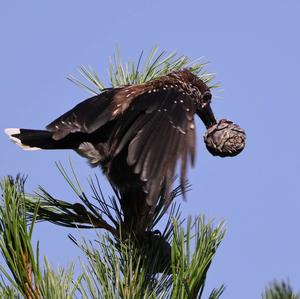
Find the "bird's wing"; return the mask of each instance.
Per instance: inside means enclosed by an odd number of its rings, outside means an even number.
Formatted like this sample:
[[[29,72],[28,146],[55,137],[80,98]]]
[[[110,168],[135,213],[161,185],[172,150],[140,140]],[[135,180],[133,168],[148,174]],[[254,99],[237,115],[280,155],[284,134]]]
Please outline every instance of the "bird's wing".
[[[112,108],[113,108],[111,104],[114,92],[114,90],[108,90],[103,92],[99,95],[92,97],[82,102],[77,105],[72,109],[61,116],[49,124],[46,128],[50,131],[54,133],[53,138],[57,140],[62,139],[70,133],[81,132],[86,133],[90,133],[94,131],[99,128],[112,119]]]
[[[182,91],[173,86],[168,88],[153,89],[135,98],[122,117],[119,121],[119,125],[116,133],[114,137],[118,144],[116,148],[115,156],[127,145],[128,149],[127,163],[132,166],[135,173],[140,175],[141,180],[146,182],[147,201],[150,206],[154,206],[161,190],[165,189],[167,192],[175,175],[177,161],[181,159],[181,184],[183,187],[186,175],[186,170],[189,157],[193,165],[195,152],[195,125],[194,121],[195,105],[193,99]]]
[[[79,132],[91,134],[95,131],[124,112],[130,104],[133,99],[144,92],[146,85],[133,85],[131,86],[123,86],[125,87],[107,89],[98,95],[90,98],[80,103],[70,110],[49,124],[46,129],[54,133],[52,137],[56,140],[62,139],[71,133]]]

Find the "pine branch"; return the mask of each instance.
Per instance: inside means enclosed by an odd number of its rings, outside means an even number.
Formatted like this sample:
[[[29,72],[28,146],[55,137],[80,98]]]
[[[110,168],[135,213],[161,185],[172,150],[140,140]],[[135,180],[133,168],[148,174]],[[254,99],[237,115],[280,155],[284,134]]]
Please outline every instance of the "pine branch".
[[[38,263],[36,262],[33,248],[31,244],[31,238],[35,220],[35,212],[33,215],[33,219],[29,227],[27,227],[25,202],[24,195],[24,188],[25,178],[18,175],[15,180],[11,177],[4,178],[1,184],[3,203],[0,208],[0,249],[2,254],[5,259],[12,274],[12,278],[1,265],[0,269],[13,286],[16,289],[28,299],[40,299],[40,294],[37,285],[35,284],[35,280],[39,274],[38,267]],[[36,256],[38,256],[38,244],[37,246]]]
[[[83,298],[116,298],[129,299],[150,298],[166,298],[166,290],[162,290],[162,286],[167,284],[170,280],[167,275],[153,275],[153,271],[151,271],[153,260],[149,262],[141,256],[141,252],[137,250],[136,243],[131,240],[127,239],[126,243],[122,243],[116,246],[116,242],[107,235],[103,236],[98,236],[98,240],[95,245],[85,240],[79,245],[87,257],[89,265],[84,267],[84,272],[81,287],[81,293]]]
[[[138,58],[137,63],[130,61],[124,64],[122,60],[120,50],[118,49],[110,60],[109,71],[110,82],[112,87],[117,87],[132,84],[141,84],[167,74],[175,70],[186,68],[203,80],[211,88],[219,87],[218,84],[211,84],[215,74],[207,73],[204,69],[207,63],[199,63],[200,59],[191,62],[187,56],[178,56],[176,52],[173,52],[169,54],[166,51],[158,52],[158,47],[153,47],[145,59],[143,50]],[[78,70],[83,80],[83,81],[71,75],[67,77],[71,82],[93,94],[99,94],[106,88],[102,81],[91,66],[86,67],[81,65]]]
[[[32,221],[33,216],[39,221],[48,221],[61,226],[72,228],[97,229],[104,229],[112,233],[115,237],[119,237],[119,227],[123,222],[123,213],[120,207],[121,196],[117,190],[112,186],[114,195],[107,198],[103,195],[102,189],[97,175],[89,179],[89,183],[91,194],[90,199],[82,189],[79,179],[70,161],[71,174],[69,174],[61,163],[56,164],[63,177],[74,193],[79,202],[71,203],[54,197],[41,186],[34,196],[26,195],[25,200],[27,211],[27,221]],[[155,209],[152,220],[147,227],[147,231],[155,230],[159,222],[165,214],[167,208],[162,204],[166,201],[162,192],[161,192],[156,209]],[[182,189],[178,186],[169,194],[169,202],[172,203],[178,197],[182,195]],[[170,218],[163,234],[168,239],[172,232],[172,222]],[[191,186],[185,181],[185,192],[189,191]],[[176,207],[176,214],[180,214],[179,207]],[[170,216],[175,212],[174,208],[171,208]]]
[[[300,299],[300,294],[298,293],[299,294],[294,293],[292,288],[289,283],[283,281],[279,282],[276,281],[274,282],[268,286],[262,296],[263,299]]]
[[[41,298],[54,299],[72,299],[77,298],[79,285],[82,278],[81,275],[78,279],[74,278],[74,272],[75,264],[73,263],[65,269],[60,266],[56,272],[51,267],[47,259],[48,258],[44,258],[44,268],[42,276],[38,283],[41,296]]]
[[[104,220],[101,215],[94,208],[90,209],[89,204],[85,205],[78,203],[71,204],[71,203],[61,200],[56,199],[50,195],[47,191],[40,187],[40,190],[35,197],[26,196],[26,205],[28,209],[28,220],[32,220],[34,209],[37,203],[39,204],[37,212],[37,220],[49,221],[57,225],[73,228],[102,228],[115,233],[115,229]],[[84,201],[87,201],[85,194],[80,195],[80,199],[84,199]]]
[[[116,212],[117,206],[114,198],[110,198],[111,205],[105,200],[97,177],[96,178],[96,183],[92,180],[90,180],[90,186],[93,193],[93,198],[98,204],[98,206],[88,199],[86,195],[82,190],[79,180],[71,163],[70,162],[73,178],[67,173],[61,163],[57,163],[58,168],[65,180],[74,192],[80,202],[72,204],[66,201],[60,200],[55,198],[43,188],[39,186],[39,191],[33,196],[26,195],[26,204],[28,211],[27,215],[29,222],[32,218],[37,204],[40,206],[38,206],[36,218],[40,221],[48,221],[58,225],[73,228],[99,228],[107,230],[113,234],[117,234],[117,227],[120,222],[112,214],[112,210]],[[103,215],[107,217],[113,224],[108,223],[103,217]],[[114,215],[119,215],[121,211],[118,211]]]
[[[153,268],[158,268],[161,264],[158,255],[149,256],[149,248],[138,246],[134,238],[129,238],[124,242],[117,243],[107,235],[101,236],[99,235],[96,243],[89,242],[83,239],[81,243],[72,238],[75,243],[80,247],[87,258],[89,263],[88,266],[84,266],[84,272],[81,287],[81,293],[84,298],[97,298],[101,297],[110,298],[120,298],[124,299],[128,298],[201,298],[205,284],[207,272],[216,251],[225,233],[222,223],[215,228],[211,222],[205,223],[204,218],[199,216],[192,225],[191,219],[188,220],[186,229],[180,224],[181,220],[173,218],[174,229],[174,233],[172,245],[172,259],[170,267],[172,270],[172,274],[167,272],[159,273]],[[220,297],[225,288],[222,286],[210,292],[209,299],[216,299]],[[153,246],[154,250],[158,246]],[[191,248],[195,247],[194,252]]]
[[[33,210],[30,223],[28,224],[26,205],[26,198],[24,188],[25,178],[17,175],[17,178],[7,177],[3,179],[1,183],[2,195],[2,201],[0,207],[0,250],[10,272],[2,265],[0,265],[0,270],[10,284],[9,286],[2,280],[0,284],[1,298],[16,298],[39,299],[43,298],[52,299],[62,298],[69,299],[73,298],[80,280],[73,277],[74,271],[74,265],[65,271],[60,268],[56,274],[52,269],[45,258],[45,268],[43,273],[39,261],[39,244],[36,245],[36,250],[34,250],[31,241],[36,218],[37,206]]]
[[[83,273],[81,278],[73,281],[73,265],[66,271],[60,269],[57,274],[52,271],[46,259],[44,273],[42,274],[39,262],[38,245],[35,255],[31,243],[31,238],[35,221],[38,217],[39,206],[35,208],[36,213],[31,215],[32,220],[28,228],[27,224],[28,220],[25,202],[27,198],[24,191],[24,180],[19,177],[15,180],[11,178],[3,180],[2,186],[4,203],[1,209],[1,228],[0,249],[12,274],[12,277],[2,265],[1,269],[12,286],[0,285],[7,294],[7,298],[18,298],[19,292],[26,298],[73,298],[78,290],[83,298],[97,298],[101,297],[110,298],[179,298],[200,298],[205,285],[206,274],[216,251],[224,235],[224,231],[221,224],[215,228],[211,223],[205,223],[204,218],[198,218],[193,225],[190,218],[187,222],[187,228],[184,230],[178,207],[174,204],[170,211],[169,220],[162,235],[150,231],[143,236],[127,235],[126,239],[122,239],[123,234],[119,232],[118,237],[111,235],[98,236],[98,241],[94,244],[85,240],[81,245],[72,236],[71,238],[83,251],[87,257],[89,265],[83,267]],[[210,299],[218,299],[224,289],[222,286],[211,293]],[[64,211],[68,209],[69,205],[58,201],[59,205]],[[192,254],[191,245],[192,240],[196,249]],[[172,249],[168,242],[172,242]]]
[[[3,277],[0,277],[0,293],[3,299],[20,299],[22,298],[19,291],[13,286],[11,285],[9,285],[4,281]]]
[[[204,217],[198,217],[193,224],[191,218],[188,218],[186,231],[174,220],[174,233],[172,247],[172,265],[173,281],[172,298],[201,298],[205,284],[207,272],[211,264],[213,258],[224,236],[225,232],[222,222],[215,229],[210,222],[206,224]],[[214,290],[210,296],[212,298],[219,298],[225,288],[222,285],[218,290]],[[191,252],[191,241],[195,241],[193,245],[195,249],[193,255]]]

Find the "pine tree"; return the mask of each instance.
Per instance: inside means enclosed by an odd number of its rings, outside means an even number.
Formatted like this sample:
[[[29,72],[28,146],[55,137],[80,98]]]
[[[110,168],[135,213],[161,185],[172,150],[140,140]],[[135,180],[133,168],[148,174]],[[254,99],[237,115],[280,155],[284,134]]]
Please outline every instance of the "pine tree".
[[[20,175],[15,178],[8,176],[1,181],[2,199],[0,207],[0,250],[7,265],[0,265],[1,276],[0,285],[1,298],[53,299],[72,298],[120,298],[124,299],[155,298],[204,298],[204,289],[208,270],[225,233],[224,223],[215,224],[201,216],[184,219],[180,212],[180,206],[174,199],[182,194],[182,188],[176,188],[172,191],[169,199],[172,203],[166,217],[164,205],[160,204],[156,207],[151,223],[147,226],[147,232],[141,236],[122,231],[122,210],[120,206],[120,194],[113,188],[113,195],[109,198],[104,198],[97,175],[89,181],[90,188],[87,192],[82,189],[72,163],[70,163],[70,175],[61,164],[57,163],[58,169],[79,200],[76,204],[54,198],[49,192],[40,187],[33,196],[25,192],[25,178]],[[39,244],[32,244],[32,236],[38,221],[46,221],[71,229],[94,229],[97,233],[97,239],[93,241],[83,238],[78,240],[70,233],[69,237],[81,250],[86,259],[86,263],[81,263],[80,274],[74,271],[75,262],[68,268],[52,269],[45,256],[43,264],[39,255]],[[114,57],[110,65],[110,78],[112,86],[142,83],[173,71],[187,67],[213,88],[217,86],[210,84],[213,76],[204,72],[205,64],[196,62],[190,63],[186,56],[177,57],[175,53],[168,55],[164,52],[158,53],[155,47],[146,59],[142,67],[143,54],[139,59],[137,64],[130,62],[123,65],[119,52]],[[79,70],[87,83],[82,82],[71,75],[70,80],[94,94],[101,92],[105,87],[94,70],[82,66]],[[284,284],[275,284],[262,295],[267,299],[296,298],[289,287]],[[209,292],[208,299],[219,299],[225,288],[222,284]],[[158,203],[165,202],[162,191]],[[190,186],[186,181],[184,190],[188,191]],[[209,136],[209,142],[216,142]],[[163,226],[162,232],[157,230]]]

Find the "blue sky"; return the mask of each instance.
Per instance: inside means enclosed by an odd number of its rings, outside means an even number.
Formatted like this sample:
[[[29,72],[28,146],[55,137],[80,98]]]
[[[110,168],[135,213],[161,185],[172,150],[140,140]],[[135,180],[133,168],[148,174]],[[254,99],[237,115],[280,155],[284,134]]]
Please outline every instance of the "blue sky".
[[[90,95],[64,79],[69,74],[76,74],[76,67],[81,64],[93,66],[102,77],[107,80],[108,57],[114,52],[116,44],[120,45],[125,59],[136,59],[142,49],[148,50],[154,45],[159,45],[161,50],[176,51],[193,59],[204,56],[206,61],[211,61],[206,70],[216,73],[216,80],[221,82],[223,92],[212,103],[217,118],[230,118],[247,130],[247,147],[241,155],[235,158],[224,159],[213,157],[207,152],[202,141],[204,127],[198,122],[197,167],[188,172],[193,187],[182,207],[184,215],[204,214],[209,218],[226,221],[228,231],[211,268],[208,279],[208,290],[224,282],[227,288],[222,298],[227,299],[240,298],[246,299],[259,298],[264,286],[274,279],[289,279],[295,289],[300,290],[299,279],[300,242],[299,227],[300,199],[298,119],[299,105],[299,62],[300,44],[299,35],[300,21],[299,17],[300,5],[298,0],[208,1],[85,1],[19,1],[1,2],[0,34],[1,38],[0,57],[0,95],[1,107],[0,128],[11,127],[42,128],[52,120]],[[73,201],[73,194],[66,186],[54,165],[55,160],[66,164],[69,157],[73,160],[82,181],[97,170],[90,170],[83,159],[70,152],[24,152],[9,142],[3,132],[0,136],[1,152],[0,158],[1,176],[20,172],[28,175],[27,191],[33,191],[39,184],[55,195]],[[67,265],[81,253],[66,237],[69,231],[52,225],[41,224],[37,228],[35,237],[41,241],[41,253],[47,255],[53,265]],[[105,194],[110,194],[110,189],[104,187]],[[107,185],[102,177],[103,187]]]

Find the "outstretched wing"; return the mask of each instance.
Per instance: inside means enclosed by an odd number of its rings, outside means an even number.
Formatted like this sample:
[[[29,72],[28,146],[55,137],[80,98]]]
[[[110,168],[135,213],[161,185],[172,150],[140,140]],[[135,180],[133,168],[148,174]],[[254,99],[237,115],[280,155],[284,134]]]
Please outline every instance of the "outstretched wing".
[[[194,121],[195,105],[194,100],[184,92],[173,86],[166,88],[152,89],[142,95],[135,98],[119,122],[116,133],[113,137],[118,143],[116,147],[115,156],[127,145],[128,149],[127,163],[132,166],[135,173],[140,175],[141,180],[146,182],[147,202],[150,206],[154,206],[161,190],[165,189],[167,193],[175,174],[177,161],[181,159],[181,184],[183,188],[186,175],[186,171],[189,157],[193,165],[195,153],[195,125]]]

